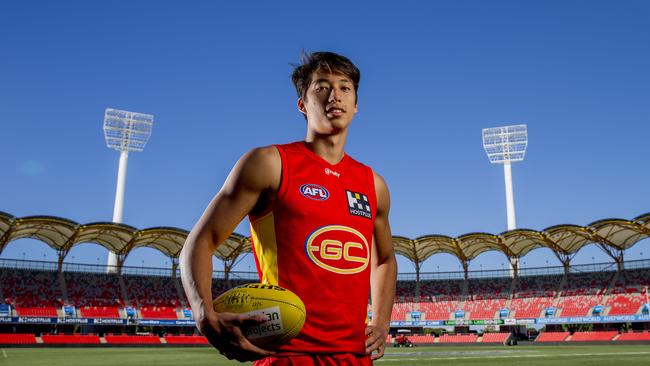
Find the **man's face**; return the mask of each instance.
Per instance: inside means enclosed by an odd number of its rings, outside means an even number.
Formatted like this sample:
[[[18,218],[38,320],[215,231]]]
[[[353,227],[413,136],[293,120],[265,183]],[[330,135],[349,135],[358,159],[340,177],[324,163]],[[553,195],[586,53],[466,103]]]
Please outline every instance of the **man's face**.
[[[306,115],[309,128],[318,134],[335,134],[347,128],[357,111],[356,94],[353,83],[347,76],[337,73],[329,73],[322,71],[317,71],[313,73],[311,83],[308,88],[304,98],[298,99],[298,107],[300,111]]]

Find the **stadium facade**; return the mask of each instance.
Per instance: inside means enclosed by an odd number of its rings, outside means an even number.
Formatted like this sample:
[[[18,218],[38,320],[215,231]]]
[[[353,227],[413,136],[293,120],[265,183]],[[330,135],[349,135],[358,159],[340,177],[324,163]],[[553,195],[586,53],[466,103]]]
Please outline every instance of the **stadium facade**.
[[[631,220],[613,219],[600,220],[583,227],[572,225],[558,225],[539,231],[518,229],[499,234],[473,233],[453,238],[440,235],[429,235],[414,239],[393,237],[396,252],[412,260],[417,272],[399,274],[397,296],[391,319],[392,334],[409,331],[414,341],[422,343],[444,343],[505,342],[514,336],[544,330],[538,341],[595,340],[650,340],[650,323],[648,293],[650,282],[650,260],[624,261],[624,251],[650,235],[650,214],[643,214]],[[53,262],[0,259],[0,344],[22,338],[9,335],[25,335],[25,343],[88,342],[92,344],[149,344],[174,343],[205,344],[204,339],[196,336],[193,319],[180,283],[177,258],[188,231],[176,228],[163,227],[140,230],[128,225],[109,223],[80,224],[60,217],[40,216],[19,218],[0,212],[0,253],[10,242],[23,238],[32,238],[42,241],[57,251],[59,261]],[[231,271],[232,267],[242,254],[250,251],[250,239],[234,233],[214,254],[223,261],[225,270],[214,272],[212,289],[214,297],[236,284],[257,281],[257,273]],[[99,244],[118,255],[118,266],[111,271],[105,266],[66,263],[66,257],[73,246],[90,242]],[[143,246],[154,248],[173,259],[171,268],[124,267],[124,260],[132,250]],[[509,257],[512,270],[469,271],[469,262],[480,254],[491,250],[499,251]],[[456,255],[462,265],[463,271],[439,273],[420,273],[421,264],[437,252]],[[560,267],[518,268],[518,260],[532,250],[543,247],[551,249],[562,263]],[[612,257],[612,262],[587,265],[571,265],[571,259],[580,249],[589,244],[596,244]],[[591,335],[582,336],[583,330],[596,331]],[[56,337],[68,333],[72,338]]]

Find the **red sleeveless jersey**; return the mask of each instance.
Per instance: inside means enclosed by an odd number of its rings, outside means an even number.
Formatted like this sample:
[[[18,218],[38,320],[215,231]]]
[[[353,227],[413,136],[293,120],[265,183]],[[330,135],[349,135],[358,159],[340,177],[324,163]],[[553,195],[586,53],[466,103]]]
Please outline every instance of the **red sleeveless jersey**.
[[[278,351],[308,353],[365,353],[365,335],[373,232],[376,209],[376,197],[372,169],[345,155],[339,163],[332,165],[312,152],[301,141],[289,144],[276,146],[280,154],[282,162],[282,178],[276,201],[269,212],[256,217],[250,217],[253,249],[261,282],[278,285],[294,292],[302,299],[306,307],[306,321],[300,333]]]

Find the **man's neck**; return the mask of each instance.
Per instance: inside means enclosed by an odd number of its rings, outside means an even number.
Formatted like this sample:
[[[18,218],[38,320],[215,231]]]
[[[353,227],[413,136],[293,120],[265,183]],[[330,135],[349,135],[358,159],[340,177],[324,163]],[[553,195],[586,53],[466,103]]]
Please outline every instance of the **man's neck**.
[[[331,164],[336,164],[342,160],[344,156],[344,150],[347,132],[348,131],[333,135],[317,135],[308,133],[305,139],[305,144],[307,148]]]

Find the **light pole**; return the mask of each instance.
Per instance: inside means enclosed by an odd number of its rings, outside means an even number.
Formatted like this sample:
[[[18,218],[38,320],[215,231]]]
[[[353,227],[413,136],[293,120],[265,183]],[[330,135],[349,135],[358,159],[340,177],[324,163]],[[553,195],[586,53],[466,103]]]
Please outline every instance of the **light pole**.
[[[105,112],[103,128],[107,147],[119,151],[120,155],[117,182],[113,215],[113,222],[118,223],[122,223],[125,184],[128,159],[128,152],[133,151],[142,152],[151,134],[153,122],[153,115],[132,112],[107,108]],[[113,272],[117,263],[117,255],[111,251],[109,251],[107,266],[107,272]]]
[[[506,196],[507,220],[507,229],[512,230],[517,229],[512,179],[511,163],[522,161],[525,155],[528,140],[527,133],[527,127],[524,123],[520,125],[514,125],[490,128],[486,128],[482,129],[483,146],[489,160],[493,164],[503,164]],[[519,258],[510,258],[511,274],[512,278],[516,276],[515,269],[518,265]]]
[[[482,130],[483,146],[488,158],[492,164],[503,164],[506,196],[507,216],[507,226],[508,230],[513,230],[517,228],[513,191],[511,163],[522,161],[525,155],[528,140],[527,133],[527,126],[524,124],[520,125],[515,125],[491,128],[486,128]]]

